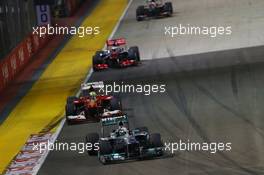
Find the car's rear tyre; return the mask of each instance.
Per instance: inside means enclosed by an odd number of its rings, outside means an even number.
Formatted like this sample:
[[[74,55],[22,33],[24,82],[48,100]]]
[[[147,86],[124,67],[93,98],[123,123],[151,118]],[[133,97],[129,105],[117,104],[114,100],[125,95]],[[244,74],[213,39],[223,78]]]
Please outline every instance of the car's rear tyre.
[[[78,98],[74,96],[71,96],[67,98],[67,104],[72,104],[75,100],[79,99]]]
[[[110,101],[110,110],[112,111],[117,110],[121,110],[122,108],[121,100],[117,99],[119,98],[113,97]]]
[[[168,11],[168,16],[171,16],[173,13],[173,7],[171,2],[166,2],[164,5],[164,9],[167,13]]]
[[[150,134],[149,139],[150,147],[152,148],[163,147],[163,144],[161,140],[161,135],[158,133],[152,133],[154,134]]]
[[[135,128],[141,132],[149,132],[148,128],[144,126],[144,127]]]
[[[77,111],[75,106],[74,103],[68,103],[68,105],[67,103],[65,107],[66,115],[66,121],[68,125],[72,125],[73,124],[72,120],[69,119],[68,116],[73,116],[77,114]]]
[[[98,71],[98,68],[97,70],[96,65],[101,64],[103,64],[103,57],[102,59],[101,54],[104,52],[101,51],[97,51],[95,55],[93,57],[93,63],[92,61],[93,65],[93,69],[94,71]]]
[[[139,48],[136,46],[132,46],[134,47],[130,47],[128,51],[129,58],[135,60],[136,62],[140,62],[140,55]]]
[[[98,151],[97,147],[94,145],[98,143],[99,139],[99,134],[97,133],[90,133],[88,134],[87,135],[85,139],[87,145],[88,144],[92,144],[92,149],[87,151],[90,156],[92,156],[97,155]]]
[[[66,110],[65,108],[66,112],[66,116],[72,116],[77,114],[77,111],[75,106],[74,103],[70,103],[66,104],[66,108],[65,106]]]
[[[145,11],[144,6],[139,6],[136,11],[136,17],[137,21],[141,21],[145,19],[141,16],[144,16]]]
[[[72,125],[73,124],[71,120],[67,118],[69,117],[66,116],[72,116],[77,114],[77,110],[75,105],[74,102],[74,101],[78,99],[78,98],[74,96],[71,96],[67,98],[67,103],[65,107],[66,119],[66,121],[68,125]]]

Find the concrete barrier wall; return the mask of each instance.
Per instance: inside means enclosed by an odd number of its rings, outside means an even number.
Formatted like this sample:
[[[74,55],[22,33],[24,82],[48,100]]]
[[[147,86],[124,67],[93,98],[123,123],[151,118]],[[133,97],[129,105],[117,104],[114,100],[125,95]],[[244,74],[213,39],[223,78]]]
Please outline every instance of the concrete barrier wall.
[[[20,42],[16,47],[11,50],[9,54],[2,59],[0,59],[0,91],[2,91],[16,76],[26,65],[33,55],[46,45],[52,37],[51,35],[42,36],[34,35],[31,32],[29,35],[25,37],[25,39]],[[65,2],[70,16],[71,16],[75,13],[82,3],[82,2],[87,0],[66,0]],[[2,39],[2,45],[9,45],[9,43],[6,43],[4,39]],[[7,20],[7,16],[3,16],[3,20],[2,21]],[[0,31],[1,33],[1,17],[0,19]],[[1,52],[3,53],[3,47],[2,46]],[[15,0],[11,1],[15,4]],[[0,46],[1,46],[1,42],[0,41]],[[2,2],[2,6],[4,1]],[[32,31],[32,26],[31,29]]]
[[[30,34],[9,53],[4,59],[0,60],[0,91],[4,89],[16,76],[26,65],[35,53],[45,46],[45,45],[52,37],[53,36],[48,35],[40,37],[40,36],[32,34]]]

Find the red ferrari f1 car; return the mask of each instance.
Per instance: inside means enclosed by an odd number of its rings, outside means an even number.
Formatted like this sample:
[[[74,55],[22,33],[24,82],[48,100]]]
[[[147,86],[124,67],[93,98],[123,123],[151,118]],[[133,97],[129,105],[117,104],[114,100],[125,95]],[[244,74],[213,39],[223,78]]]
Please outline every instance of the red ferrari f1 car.
[[[93,71],[97,71],[109,68],[109,67],[113,68],[122,67],[126,67],[136,65],[140,62],[140,55],[139,50],[137,46],[129,47],[131,48],[127,49],[126,42],[125,38],[122,38],[118,39],[106,40],[107,49],[102,51],[97,51],[93,57]]]
[[[67,102],[65,107],[66,113],[66,120],[68,124],[77,124],[89,122],[99,122],[101,118],[105,118],[110,117],[113,115],[117,115],[122,114],[122,108],[121,101],[116,97],[108,95],[100,94],[100,88],[101,90],[104,86],[103,82],[91,82],[93,83],[82,84],[81,90],[81,94],[79,98],[74,96],[68,97]]]

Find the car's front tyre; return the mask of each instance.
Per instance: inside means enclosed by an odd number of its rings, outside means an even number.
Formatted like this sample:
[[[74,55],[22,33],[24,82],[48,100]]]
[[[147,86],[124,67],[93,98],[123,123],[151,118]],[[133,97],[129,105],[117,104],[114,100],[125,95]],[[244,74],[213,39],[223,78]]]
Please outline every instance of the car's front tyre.
[[[136,17],[137,21],[142,21],[145,19],[141,16],[144,16],[145,12],[145,10],[144,6],[139,6],[136,11]]]

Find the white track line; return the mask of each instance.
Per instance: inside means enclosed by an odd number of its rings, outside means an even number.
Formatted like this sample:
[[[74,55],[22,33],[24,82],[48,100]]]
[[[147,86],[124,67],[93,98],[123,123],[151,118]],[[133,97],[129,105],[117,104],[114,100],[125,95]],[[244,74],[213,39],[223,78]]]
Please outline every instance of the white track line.
[[[129,0],[129,2],[126,8],[119,19],[117,23],[110,36],[109,35],[109,39],[112,39],[119,27],[130,6],[133,1],[134,0]],[[65,123],[66,119],[64,117],[63,119],[60,123],[60,124],[55,133],[53,137],[54,137],[53,140],[53,144],[56,141]],[[37,175],[37,174],[41,167],[44,163],[49,153],[49,149],[46,154],[41,161],[39,165],[39,166],[36,167],[36,171],[31,175]],[[93,69],[91,68],[88,74],[84,80],[83,83],[87,82],[90,78],[93,72]],[[79,96],[81,92],[81,90],[80,88],[76,94],[76,96]],[[102,48],[105,49],[106,49],[106,45]]]
[[[123,13],[119,19],[119,20],[112,32],[109,38],[110,39],[112,39],[115,34],[121,23],[121,21],[122,21],[130,6],[133,1],[134,0],[130,0],[126,8]]]

